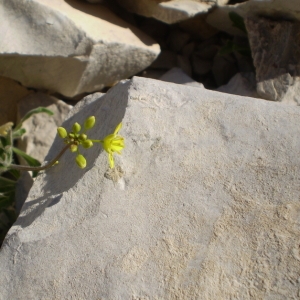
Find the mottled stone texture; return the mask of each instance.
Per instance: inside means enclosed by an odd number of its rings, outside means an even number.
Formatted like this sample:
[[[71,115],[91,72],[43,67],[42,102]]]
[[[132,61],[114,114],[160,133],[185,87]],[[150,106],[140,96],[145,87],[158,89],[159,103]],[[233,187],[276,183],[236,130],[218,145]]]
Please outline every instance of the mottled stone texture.
[[[256,69],[257,89],[258,94],[263,98],[270,100],[286,102],[286,103],[300,105],[300,21],[275,20],[261,17],[248,17],[245,22],[247,29],[253,58],[253,62]]]
[[[116,86],[105,95],[89,96],[75,108],[64,126],[70,128],[75,121],[82,123],[87,116],[95,115],[98,123],[90,132],[91,136],[100,139],[112,132],[119,121],[124,122],[120,134],[125,137],[126,145],[122,155],[116,155],[116,163],[124,172],[118,182],[114,182],[105,174],[108,167],[107,155],[98,144],[84,152],[89,166],[83,171],[76,166],[73,153],[67,152],[59,164],[37,178],[22,209],[21,215],[8,234],[0,253],[0,299],[186,299],[269,299],[297,299],[299,295],[300,254],[299,250],[300,228],[300,187],[299,183],[300,165],[300,129],[299,125],[300,111],[290,106],[262,100],[209,91],[205,89],[140,78],[134,78]],[[62,140],[57,138],[49,152],[48,161],[62,146]]]

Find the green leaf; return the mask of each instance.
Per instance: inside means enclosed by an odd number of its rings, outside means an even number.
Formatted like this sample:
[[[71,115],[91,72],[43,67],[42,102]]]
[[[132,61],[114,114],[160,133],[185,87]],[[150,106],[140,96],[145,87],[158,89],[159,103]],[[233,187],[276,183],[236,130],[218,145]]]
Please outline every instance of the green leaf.
[[[18,155],[25,159],[29,166],[37,167],[41,165],[41,163],[37,160],[32,157],[21,150],[15,147],[12,147],[13,151]]]
[[[13,137],[14,139],[17,138],[21,137],[25,132],[26,134],[26,130],[23,128],[21,128],[17,130],[13,130]]]
[[[10,185],[15,184],[15,181],[4,177],[0,176],[0,185]]]
[[[240,15],[235,12],[229,12],[229,17],[233,24],[233,27],[235,27],[239,29],[245,33],[247,34],[246,26],[245,25],[244,20]]]
[[[3,193],[1,194],[0,192],[0,209],[8,208],[9,206],[13,205],[14,199],[15,191],[13,191],[9,193]]]
[[[17,180],[20,178],[20,174],[21,175],[19,170],[12,169],[7,171]]]
[[[19,149],[14,147],[12,147],[13,151],[18,155],[22,157],[28,164],[29,166],[36,167],[41,166],[41,163],[37,160],[27,154]],[[38,172],[39,171],[33,171],[33,178],[37,176]]]
[[[21,128],[23,122],[29,118],[34,114],[41,113],[47,113],[49,115],[53,115],[54,113],[50,110],[44,107],[39,107],[30,111],[21,119],[20,123],[16,126],[14,130],[16,131],[17,130]]]

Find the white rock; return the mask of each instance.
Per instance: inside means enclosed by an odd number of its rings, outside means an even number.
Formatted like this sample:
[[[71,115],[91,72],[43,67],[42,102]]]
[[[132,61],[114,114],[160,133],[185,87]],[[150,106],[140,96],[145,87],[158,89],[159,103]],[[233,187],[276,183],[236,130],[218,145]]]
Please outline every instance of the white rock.
[[[194,80],[185,73],[184,73],[182,69],[178,68],[173,68],[167,72],[162,76],[159,79],[159,80],[173,83],[187,85],[200,88],[204,88],[203,84],[200,83]]]
[[[21,100],[18,105],[18,109],[19,121],[29,111],[38,107],[45,107],[55,113],[51,116],[45,113],[34,114],[24,122],[22,127],[26,130],[26,132],[21,139],[18,139],[18,148],[19,148],[42,163],[47,155],[57,133],[57,127],[59,127],[65,119],[73,107],[52,96],[41,93],[35,93],[29,95]],[[20,158],[22,164],[26,164],[22,158]]]
[[[233,76],[227,84],[219,87],[217,91],[225,93],[243,96],[251,97],[256,98],[260,98],[256,90],[256,85],[255,74],[253,73],[237,73],[237,74]]]
[[[112,132],[119,121],[124,122],[120,134],[125,137],[126,147],[121,156],[116,155],[116,161],[126,174],[115,184],[104,176],[108,166],[107,155],[99,145],[84,151],[89,165],[85,170],[78,169],[74,162],[74,154],[67,152],[58,165],[37,177],[19,218],[8,234],[0,253],[0,299],[224,299],[297,299],[299,291],[299,203],[300,143],[299,110],[272,102],[220,93],[197,88],[140,78],[118,84],[103,97],[92,96],[85,100],[86,105],[64,124],[69,128],[75,120],[80,123],[91,114],[95,115],[98,122],[89,135],[100,139]],[[56,139],[49,153],[48,160],[62,147],[61,140]]]
[[[37,0],[27,1],[11,0],[0,2],[0,15],[1,19],[0,30],[1,39],[0,46],[0,75],[14,79],[26,86],[58,92],[66,96],[71,97],[86,92],[90,92],[102,89],[105,86],[109,86],[122,79],[133,75],[149,66],[159,53],[159,47],[153,40],[137,29],[117,17],[101,5],[92,5],[81,1],[71,0],[67,3],[62,0]]]
[[[237,28],[232,26],[232,22],[229,17],[229,12],[234,12],[238,14],[244,18],[250,15],[261,15],[273,17],[287,19],[285,18],[300,20],[300,10],[298,9],[299,5],[299,0],[249,0],[244,2],[233,5],[222,5],[216,6],[214,10],[210,12],[206,20],[209,24],[220,30],[228,33],[234,35],[239,35],[243,36],[245,35],[242,31]]]
[[[216,6],[216,4],[225,4],[229,1],[225,0],[214,0],[210,1],[200,0],[173,0],[169,1],[143,0],[118,0],[119,3],[130,11],[148,17],[152,17],[166,23],[171,24],[179,22],[188,19],[193,18],[194,16],[208,12],[212,7]]]

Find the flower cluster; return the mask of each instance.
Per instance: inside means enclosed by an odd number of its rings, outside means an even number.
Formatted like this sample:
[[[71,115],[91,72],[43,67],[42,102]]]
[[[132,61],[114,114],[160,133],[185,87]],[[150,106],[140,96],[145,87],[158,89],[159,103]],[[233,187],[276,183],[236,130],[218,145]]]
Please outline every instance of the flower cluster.
[[[87,130],[88,130],[94,127],[95,123],[95,118],[96,117],[92,116],[88,118],[87,118],[84,123],[84,129],[82,133],[81,132],[81,126],[80,124],[76,122],[72,127],[72,131],[68,133],[64,127],[58,127],[57,130],[59,136],[64,139],[64,142],[68,145],[71,152],[77,152],[76,161],[77,165],[81,168],[85,168],[86,166],[86,161],[85,157],[81,154],[80,155],[79,146],[80,144],[82,147],[87,149],[93,146],[93,142],[89,139],[88,138],[86,134]]]
[[[121,151],[124,147],[124,138],[117,134],[121,128],[122,122],[118,125],[113,133],[107,136],[102,140],[89,139],[86,134],[87,130],[93,128],[95,124],[95,117],[91,116],[85,120],[84,125],[84,129],[81,133],[81,125],[76,122],[72,127],[72,131],[68,133],[64,127],[58,127],[57,131],[59,136],[64,139],[64,142],[68,145],[71,152],[77,152],[76,161],[77,165],[81,168],[86,168],[86,159],[79,151],[80,144],[82,147],[87,149],[93,146],[94,143],[101,143],[104,150],[108,153],[108,157],[110,168],[114,168],[115,163],[114,162],[113,153],[116,152],[121,155]]]

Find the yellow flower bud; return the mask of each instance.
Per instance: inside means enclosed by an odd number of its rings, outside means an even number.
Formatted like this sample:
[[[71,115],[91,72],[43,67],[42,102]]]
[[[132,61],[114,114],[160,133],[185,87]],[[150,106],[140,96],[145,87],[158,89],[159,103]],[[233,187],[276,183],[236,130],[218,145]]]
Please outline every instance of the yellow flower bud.
[[[9,122],[1,126],[0,127],[0,135],[5,136],[6,136],[8,132],[12,127],[14,124],[11,122]]]
[[[74,133],[69,133],[68,136],[71,140],[72,139],[75,137]]]
[[[72,152],[76,152],[78,148],[78,146],[73,144],[70,146],[70,151]]]
[[[84,124],[84,128],[86,129],[90,129],[94,127],[95,123],[95,117],[93,116],[91,116],[85,120]]]
[[[81,128],[80,124],[76,122],[73,126],[72,129],[74,133],[76,133],[80,132]]]
[[[58,127],[57,130],[58,134],[61,138],[65,138],[67,136],[67,132],[65,128],[61,127]]]
[[[82,146],[87,149],[93,146],[93,142],[92,141],[88,139],[89,140],[86,140],[82,142]]]
[[[79,140],[84,141],[87,139],[87,135],[85,134],[80,134],[79,136]]]
[[[77,154],[76,161],[77,165],[81,168],[82,168],[82,169],[86,167],[86,160],[83,155],[79,154],[78,156]]]

